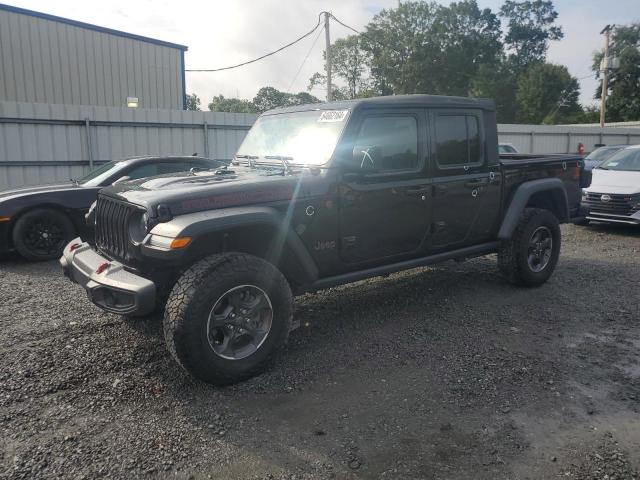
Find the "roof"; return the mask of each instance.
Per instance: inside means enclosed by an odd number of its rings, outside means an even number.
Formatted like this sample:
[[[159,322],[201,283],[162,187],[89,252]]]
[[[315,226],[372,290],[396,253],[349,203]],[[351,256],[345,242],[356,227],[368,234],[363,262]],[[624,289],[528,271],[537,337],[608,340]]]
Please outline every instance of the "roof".
[[[396,95],[366,98],[351,100],[300,105],[289,107],[280,108],[268,111],[267,114],[272,114],[312,110],[353,110],[361,108],[372,108],[377,107],[381,108],[394,106],[409,107],[436,107],[447,108],[451,107],[464,108],[475,108],[493,111],[495,110],[495,104],[492,99],[418,94],[411,95]]]
[[[0,11],[6,11],[14,13],[21,14],[65,24],[94,31],[98,32],[140,41],[177,49],[184,51],[188,50],[187,46],[168,42],[152,38],[129,33],[95,25],[65,18],[35,11],[4,4],[0,4]]]

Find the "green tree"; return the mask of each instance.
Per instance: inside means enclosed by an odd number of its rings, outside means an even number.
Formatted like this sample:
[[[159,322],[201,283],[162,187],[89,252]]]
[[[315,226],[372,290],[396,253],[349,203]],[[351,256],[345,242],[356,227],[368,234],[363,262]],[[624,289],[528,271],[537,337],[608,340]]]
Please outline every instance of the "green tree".
[[[254,98],[252,103],[259,113],[275,108],[312,103],[317,103],[321,100],[306,92],[301,92],[294,94],[283,92],[273,87],[267,86],[260,89]]]
[[[257,113],[258,111],[255,105],[251,102],[247,100],[236,98],[226,98],[222,95],[214,96],[208,107],[210,111],[240,113]]]
[[[363,48],[371,57],[370,68],[375,90],[381,94],[430,93],[434,94],[467,95],[470,89],[472,81],[481,65],[496,62],[502,52],[500,22],[490,9],[479,9],[476,0],[463,0],[444,7],[434,2],[412,1],[400,3],[397,8],[381,10],[367,26],[362,39]]]
[[[494,99],[496,105],[497,119],[499,123],[515,123],[517,109],[516,94],[517,76],[505,61],[494,64],[481,65],[471,83],[469,94],[475,97],[484,97]]]
[[[521,1],[507,0],[500,10],[500,16],[507,21],[507,30],[504,42],[511,62],[518,73],[523,71],[534,62],[543,62],[546,58],[549,42],[563,38],[562,28],[555,24],[558,14],[551,0],[531,0]]]
[[[196,111],[200,111],[200,107],[201,101],[199,97],[194,93],[192,94],[187,94],[186,97],[186,110]]]
[[[362,48],[362,41],[359,35],[352,35],[344,38],[336,40],[331,46],[332,71],[336,78],[344,82],[345,86],[341,87],[335,85],[333,91],[335,100],[346,99],[352,99],[364,96],[371,96],[370,81],[368,75],[369,53]],[[310,79],[308,89],[310,90],[317,86],[321,86],[326,88],[326,75],[319,73],[315,73]],[[326,50],[323,55],[326,61]]]
[[[640,119],[640,23],[634,23],[627,26],[615,26],[611,35],[610,57],[617,57],[620,62],[619,68],[610,71],[608,85],[609,90],[606,105],[606,121],[631,121]],[[592,68],[596,73],[597,77],[601,78],[600,67],[604,54],[602,51],[595,54]],[[595,98],[600,99],[602,86],[600,81],[600,87],[596,90]]]
[[[517,120],[523,123],[546,123],[551,124],[563,122],[573,122],[584,114],[578,102],[580,89],[577,79],[571,76],[565,66],[546,63],[535,63],[519,78],[516,97],[518,107]]]

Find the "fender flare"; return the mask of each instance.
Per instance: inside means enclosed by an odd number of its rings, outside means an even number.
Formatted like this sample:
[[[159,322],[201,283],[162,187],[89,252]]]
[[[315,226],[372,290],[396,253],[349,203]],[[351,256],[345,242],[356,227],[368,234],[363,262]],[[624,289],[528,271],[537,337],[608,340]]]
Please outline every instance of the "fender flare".
[[[318,277],[319,272],[316,264],[298,235],[291,229],[289,225],[285,225],[285,218],[275,209],[268,207],[238,207],[192,213],[178,216],[166,223],[160,223],[153,227],[150,234],[176,238],[186,236],[196,239],[201,235],[219,232],[223,232],[237,227],[262,225],[275,228],[276,232],[282,232],[282,243],[295,258],[299,265],[304,276],[305,283],[313,283]]]
[[[562,223],[569,221],[569,210],[567,193],[563,182],[558,178],[548,178],[528,181],[518,186],[511,198],[509,206],[503,218],[498,234],[498,239],[507,239],[511,237],[517,225],[521,215],[531,197],[535,194],[546,191],[551,192],[560,192],[562,200],[560,207],[560,217],[557,219]]]

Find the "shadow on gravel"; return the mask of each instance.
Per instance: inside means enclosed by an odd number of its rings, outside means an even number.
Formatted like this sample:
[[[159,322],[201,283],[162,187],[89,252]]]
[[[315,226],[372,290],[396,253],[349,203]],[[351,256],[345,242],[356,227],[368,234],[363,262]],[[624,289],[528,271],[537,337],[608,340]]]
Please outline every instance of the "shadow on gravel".
[[[591,231],[617,236],[640,237],[640,225],[636,226],[632,225],[618,224],[592,223],[585,227],[575,227],[578,228],[585,228]]]
[[[601,411],[631,412],[638,407],[638,297],[631,288],[638,280],[638,264],[624,256],[591,258],[586,254],[561,258],[557,271],[547,284],[537,289],[516,288],[501,280],[493,256],[405,272],[299,297],[295,300],[296,315],[302,326],[290,336],[289,344],[272,368],[260,376],[233,387],[215,388],[189,378],[171,359],[164,346],[160,316],[142,322],[101,314],[63,278],[55,279],[52,265],[34,267],[14,259],[10,281],[38,272],[37,285],[24,285],[22,295],[38,296],[38,289],[63,288],[65,293],[29,301],[31,323],[25,327],[5,318],[2,325],[7,330],[0,381],[0,424],[8,447],[1,458],[9,478],[72,476],[129,478],[158,475],[203,478],[266,478],[267,472],[277,478],[513,478],[511,465],[522,460],[524,472],[530,471],[530,461],[542,466],[536,478],[548,478],[573,469],[544,457],[531,457],[531,442],[544,442],[550,431],[567,426],[587,431]],[[607,381],[609,394],[586,402],[588,388],[595,390]],[[536,423],[553,415],[553,421],[537,436],[529,436]],[[16,293],[14,288],[6,288],[5,312]]]

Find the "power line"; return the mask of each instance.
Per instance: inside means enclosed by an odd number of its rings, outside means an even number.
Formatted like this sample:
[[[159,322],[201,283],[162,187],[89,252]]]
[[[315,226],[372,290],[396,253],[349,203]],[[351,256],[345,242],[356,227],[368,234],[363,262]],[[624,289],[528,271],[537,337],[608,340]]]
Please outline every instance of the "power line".
[[[317,42],[317,41],[324,30],[324,26],[322,26],[318,33],[305,57],[292,80],[286,92],[290,92],[293,85],[306,62],[313,50]]]
[[[381,47],[389,49],[403,56],[403,53],[390,45],[385,44],[370,36],[370,35],[360,31],[346,24],[330,13],[331,18],[344,27],[369,40],[381,46]]]
[[[316,24],[313,29],[291,42],[273,51],[254,59],[234,65],[215,69],[188,69],[184,71],[188,72],[215,72],[233,69],[253,63],[273,55],[299,42],[314,33],[321,23],[321,15],[325,12],[321,12],[318,16],[318,20]]]

